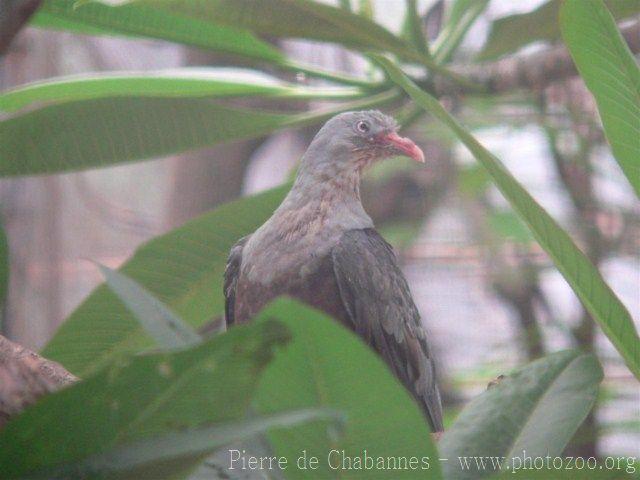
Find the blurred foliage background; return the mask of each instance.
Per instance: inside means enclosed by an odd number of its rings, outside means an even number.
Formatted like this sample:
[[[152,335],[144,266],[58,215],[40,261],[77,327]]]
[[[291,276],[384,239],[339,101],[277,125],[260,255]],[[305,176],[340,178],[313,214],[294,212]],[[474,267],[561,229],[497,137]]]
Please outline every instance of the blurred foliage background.
[[[260,225],[282,198],[300,157],[318,127],[332,113],[352,108],[380,108],[395,115],[426,154],[426,167],[399,158],[379,165],[366,176],[362,189],[365,206],[383,235],[395,246],[427,328],[438,361],[448,422],[497,375],[558,350],[575,347],[597,352],[606,373],[596,403],[568,449],[586,456],[636,455],[640,441],[640,391],[632,373],[515,210],[453,132],[393,89],[377,64],[355,51],[385,51],[405,61],[405,72],[431,93],[487,148],[571,236],[638,323],[640,308],[640,206],[636,198],[639,143],[638,84],[627,119],[632,133],[623,152],[604,125],[615,159],[599,120],[598,86],[566,72],[552,64],[571,32],[568,25],[563,33],[557,19],[561,1],[463,0],[443,1],[347,0],[330,7],[308,7],[311,2],[216,2],[211,11],[195,2],[167,0],[154,5],[141,1],[115,8],[98,3],[47,0],[11,44],[0,62],[0,200],[8,245],[10,278],[2,321],[2,334],[33,349],[43,348],[66,318],[70,319],[43,352],[82,376],[100,370],[118,351],[147,346],[145,339],[116,343],[113,338],[126,335],[134,319],[114,324],[86,323],[86,318],[133,318],[104,286],[87,296],[104,278],[90,260],[118,268],[146,241],[167,233],[144,246],[124,270],[202,332],[213,327],[221,310],[222,294],[210,289],[219,284],[225,254],[236,239]],[[639,1],[611,0],[606,4],[637,55]],[[489,77],[488,90],[475,91],[449,72],[480,82]],[[508,69],[523,58],[547,76],[537,78],[534,69]],[[109,347],[108,355],[84,348],[90,338]],[[217,206],[274,188],[249,202]],[[63,81],[18,86],[72,74]],[[614,62],[607,76],[621,77]],[[623,92],[614,82],[607,88]]]

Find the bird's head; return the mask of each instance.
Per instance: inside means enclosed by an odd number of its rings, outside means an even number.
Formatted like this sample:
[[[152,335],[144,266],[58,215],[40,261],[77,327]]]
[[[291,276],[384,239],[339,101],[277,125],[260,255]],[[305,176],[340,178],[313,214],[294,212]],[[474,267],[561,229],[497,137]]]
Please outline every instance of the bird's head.
[[[309,169],[319,169],[336,174],[343,172],[360,171],[377,160],[397,155],[406,156],[418,162],[424,162],[424,155],[422,151],[412,140],[402,137],[397,133],[398,125],[394,119],[377,111],[358,111],[342,113],[330,119],[320,130],[311,144],[308,151],[303,160],[303,166]]]

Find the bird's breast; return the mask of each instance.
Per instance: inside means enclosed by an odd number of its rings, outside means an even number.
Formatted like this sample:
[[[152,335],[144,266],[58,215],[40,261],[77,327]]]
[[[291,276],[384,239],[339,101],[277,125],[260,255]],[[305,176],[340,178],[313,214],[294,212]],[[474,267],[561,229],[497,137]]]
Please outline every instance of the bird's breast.
[[[313,259],[307,258],[305,263],[290,263],[291,269],[287,270],[280,267],[277,275],[269,275],[269,281],[247,275],[242,271],[238,281],[236,292],[236,322],[241,323],[246,322],[256,315],[264,306],[277,297],[283,295],[288,295],[324,312],[336,319],[347,324],[347,314],[342,304],[333,268],[331,253],[328,252],[322,256],[317,256]]]

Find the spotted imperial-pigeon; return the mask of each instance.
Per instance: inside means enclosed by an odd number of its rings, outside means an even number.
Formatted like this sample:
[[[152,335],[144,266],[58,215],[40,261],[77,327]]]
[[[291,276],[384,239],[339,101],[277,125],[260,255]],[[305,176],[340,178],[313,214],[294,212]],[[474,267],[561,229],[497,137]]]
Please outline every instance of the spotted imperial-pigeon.
[[[396,376],[412,394],[424,412],[433,431],[442,431],[442,409],[426,335],[407,283],[398,265],[391,246],[378,234],[361,203],[359,187],[361,173],[366,167],[383,158],[402,154],[423,163],[424,153],[409,139],[399,136],[395,120],[377,111],[344,112],[332,118],[320,129],[304,155],[293,187],[271,218],[252,234],[239,240],[231,250],[225,274],[226,326],[247,322],[275,297],[287,294],[325,312],[355,332],[383,358]]]

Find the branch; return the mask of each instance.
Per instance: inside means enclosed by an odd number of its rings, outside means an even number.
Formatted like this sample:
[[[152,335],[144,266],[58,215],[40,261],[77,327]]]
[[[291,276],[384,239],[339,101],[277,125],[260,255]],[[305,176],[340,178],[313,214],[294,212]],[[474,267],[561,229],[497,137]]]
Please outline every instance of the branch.
[[[503,93],[518,89],[526,89],[536,91],[540,91],[555,82],[575,76],[577,72],[572,57],[564,45],[557,45],[532,54],[518,55],[504,58],[495,62],[451,67],[454,72],[477,83],[480,90],[488,94]],[[636,21],[620,30],[630,49],[636,55],[640,50],[640,21]],[[445,79],[438,78],[434,87],[437,96],[466,93],[474,93],[450,82]]]
[[[70,373],[57,363],[46,359],[20,345],[14,343],[0,335],[0,429],[11,418],[33,403],[42,396],[71,384],[79,379]]]
[[[3,0],[0,4],[0,56],[6,53],[13,39],[41,4],[41,0]]]

